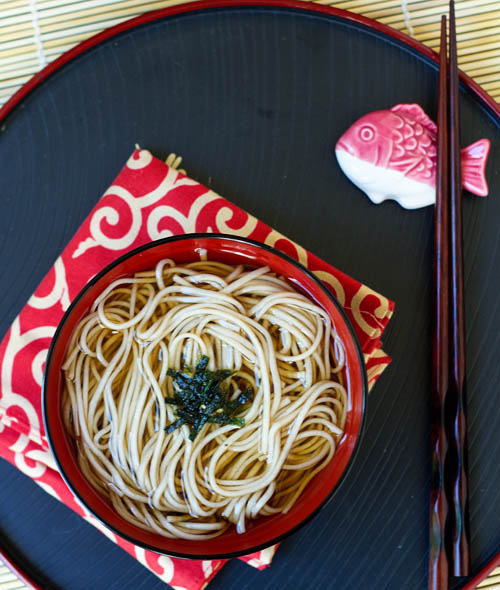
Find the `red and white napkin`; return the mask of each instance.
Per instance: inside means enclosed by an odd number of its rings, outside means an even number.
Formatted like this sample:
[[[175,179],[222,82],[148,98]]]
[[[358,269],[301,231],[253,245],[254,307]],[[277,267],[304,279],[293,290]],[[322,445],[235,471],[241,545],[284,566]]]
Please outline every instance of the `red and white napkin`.
[[[107,190],[48,273],[14,322],[0,345],[0,455],[38,483],[41,487],[74,510],[142,563],[160,578],[178,590],[201,590],[224,564],[223,560],[197,561],[178,560],[146,551],[122,539],[102,525],[77,502],[60,477],[48,446],[43,426],[41,406],[41,387],[44,364],[49,345],[58,323],[72,300],[91,277],[120,255],[147,242],[172,235],[196,232],[219,232],[245,236],[273,246],[297,259],[315,273],[333,292],[346,311],[356,330],[365,356],[370,387],[391,361],[381,348],[380,338],[391,316],[394,306],[392,302],[329,265],[265,224],[207,188],[157,159],[149,151],[136,149],[111,187]],[[270,564],[275,551],[275,547],[241,558],[260,570]]]

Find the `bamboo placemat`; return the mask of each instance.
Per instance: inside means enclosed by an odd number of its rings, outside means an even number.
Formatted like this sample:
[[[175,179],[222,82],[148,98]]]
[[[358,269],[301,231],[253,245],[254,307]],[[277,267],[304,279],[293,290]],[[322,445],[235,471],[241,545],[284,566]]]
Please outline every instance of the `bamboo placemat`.
[[[482,583],[479,583],[478,590],[500,590],[500,567],[497,567],[490,575],[489,577],[485,579]]]
[[[144,12],[175,4],[186,3],[193,0],[160,0],[149,2],[141,0],[0,0],[0,105],[4,103],[18,88],[43,66],[79,42],[104,29]],[[500,0],[456,0],[459,63],[460,67],[480,84],[495,100],[500,101]],[[448,0],[341,0],[334,2],[326,0],[316,0],[321,4],[332,5],[376,19],[390,26],[408,33],[434,49],[439,46],[439,16],[447,10]]]
[[[134,0],[0,0],[0,106],[38,70],[77,43],[104,29],[144,12],[175,4],[183,4],[193,0],[158,0],[154,2]],[[495,100],[500,101],[500,0],[456,0],[459,66],[479,83]],[[434,49],[439,46],[439,15],[447,10],[448,0],[340,0],[336,2],[317,0],[319,4],[327,4],[362,14],[408,33]]]
[[[186,3],[193,0],[161,0],[149,2],[135,0],[0,0],[0,106],[35,73],[48,63],[78,43],[97,33],[118,23],[148,11],[176,4]],[[500,0],[456,0],[459,66],[485,89],[495,100],[500,102]],[[448,0],[341,0],[334,2],[326,0],[315,0],[320,4],[331,5],[367,16],[411,35],[437,51],[439,44],[439,16],[447,11]],[[0,565],[0,590],[26,590],[6,567]],[[497,568],[478,588],[489,590],[500,590],[500,568]]]
[[[28,590],[28,588],[4,565],[0,561],[0,590]]]

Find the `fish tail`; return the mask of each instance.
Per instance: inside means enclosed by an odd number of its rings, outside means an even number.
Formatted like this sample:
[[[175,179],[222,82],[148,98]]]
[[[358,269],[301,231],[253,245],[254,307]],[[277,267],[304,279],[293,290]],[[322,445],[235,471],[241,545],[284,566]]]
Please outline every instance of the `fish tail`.
[[[479,196],[486,196],[488,193],[488,187],[485,175],[485,167],[490,148],[490,141],[487,139],[482,139],[475,142],[461,151],[462,181],[463,186],[470,192]]]

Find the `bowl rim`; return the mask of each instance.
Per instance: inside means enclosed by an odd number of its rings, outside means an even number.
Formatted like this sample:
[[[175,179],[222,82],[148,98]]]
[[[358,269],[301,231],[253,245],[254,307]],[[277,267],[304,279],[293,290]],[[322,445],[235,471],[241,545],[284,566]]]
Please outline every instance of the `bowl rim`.
[[[292,257],[274,247],[250,238],[224,233],[193,232],[186,234],[180,234],[148,242],[127,252],[107,265],[87,282],[72,301],[59,322],[50,344],[45,364],[42,385],[42,405],[43,421],[47,440],[61,476],[71,492],[90,514],[115,534],[141,548],[171,557],[189,560],[205,560],[228,559],[239,557],[260,551],[276,544],[295,533],[319,514],[330,502],[350,471],[358,453],[366,422],[366,410],[368,390],[367,372],[362,349],[358,337],[350,320],[335,296],[313,272]],[[143,252],[159,245],[190,239],[221,239],[249,245],[270,252],[291,264],[308,277],[331,300],[348,330],[353,341],[361,374],[362,386],[359,430],[350,456],[345,467],[337,481],[323,501],[296,525],[273,539],[248,549],[210,555],[200,554],[193,555],[174,551],[168,551],[133,538],[99,516],[87,503],[69,477],[60,459],[52,437],[48,415],[48,376],[50,372],[53,354],[59,340],[60,333],[73,311],[85,294],[89,290],[111,270],[125,261]]]

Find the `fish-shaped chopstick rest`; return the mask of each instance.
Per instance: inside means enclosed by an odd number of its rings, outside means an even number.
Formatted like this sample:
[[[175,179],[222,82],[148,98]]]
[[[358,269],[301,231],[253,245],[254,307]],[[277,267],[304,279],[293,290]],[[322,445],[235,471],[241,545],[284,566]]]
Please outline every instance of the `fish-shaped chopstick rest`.
[[[336,144],[335,153],[340,166],[348,178],[364,192],[376,204],[388,199],[396,200],[403,208],[410,209],[424,207],[435,203],[437,126],[418,104],[399,104],[390,109],[372,112],[358,119],[342,136]],[[485,166],[490,147],[490,140],[481,139],[461,151],[462,180],[464,188],[477,195],[485,196],[489,193],[485,175]]]

